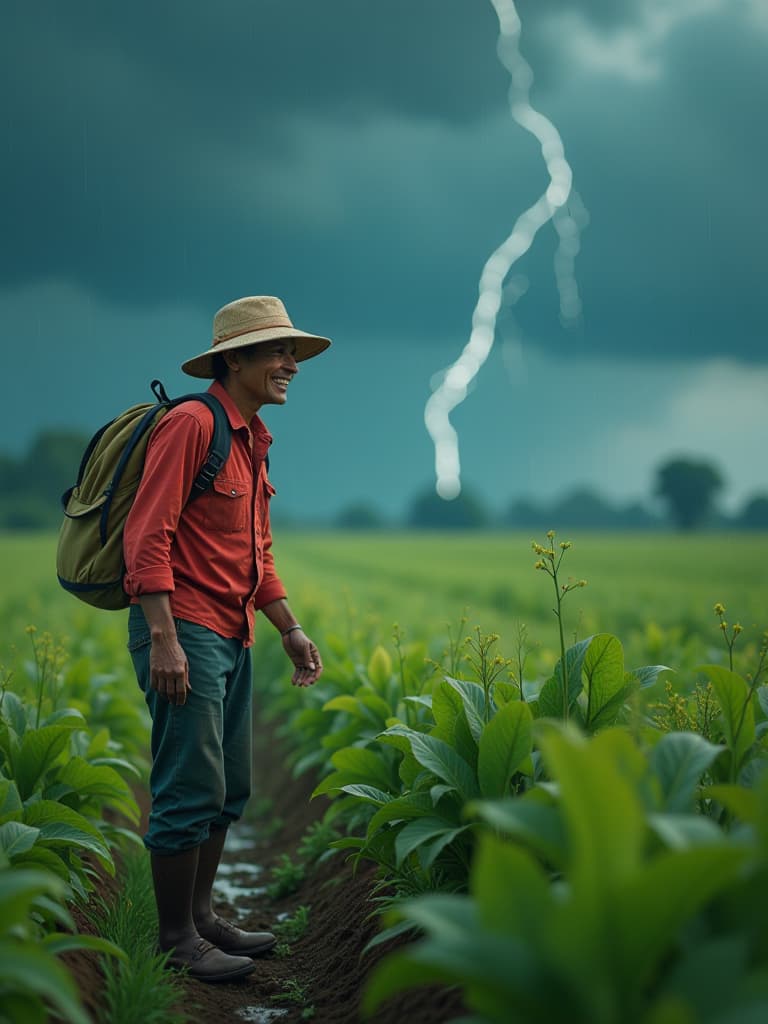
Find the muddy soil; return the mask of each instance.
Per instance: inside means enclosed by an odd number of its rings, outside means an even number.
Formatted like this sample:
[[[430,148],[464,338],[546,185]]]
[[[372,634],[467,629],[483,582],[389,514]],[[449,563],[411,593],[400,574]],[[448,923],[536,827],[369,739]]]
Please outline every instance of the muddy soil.
[[[296,860],[296,848],[307,827],[321,818],[327,804],[324,798],[309,801],[316,780],[308,775],[294,779],[285,767],[285,751],[269,725],[261,724],[256,729],[254,808],[272,805],[273,813],[249,818],[231,829],[215,889],[217,911],[241,927],[252,930],[266,930],[302,905],[309,906],[309,926],[302,936],[290,944],[290,955],[280,956],[274,950],[258,959],[256,971],[244,979],[229,984],[207,985],[187,979],[181,980],[181,1007],[192,1024],[251,1021],[290,1024],[311,1019],[319,1024],[360,1024],[359,1005],[367,976],[380,958],[397,944],[390,943],[361,957],[361,951],[380,929],[378,918],[371,919],[375,865],[362,865],[354,875],[342,852],[311,869],[301,887],[293,894],[273,901],[266,893],[271,871],[285,852]],[[457,991],[431,987],[418,988],[391,1000],[371,1019],[369,1024],[444,1024],[462,1015],[463,1008]],[[100,977],[93,956],[77,953],[66,960],[92,1013],[99,1002]],[[289,989],[296,993],[298,1002],[283,998]]]

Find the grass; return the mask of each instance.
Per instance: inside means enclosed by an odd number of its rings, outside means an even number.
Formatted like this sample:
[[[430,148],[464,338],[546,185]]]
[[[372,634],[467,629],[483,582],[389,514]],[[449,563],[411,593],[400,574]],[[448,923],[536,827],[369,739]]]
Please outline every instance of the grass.
[[[164,967],[167,955],[156,952],[157,920],[148,857],[143,851],[130,851],[125,857],[121,873],[122,888],[119,897],[109,900],[99,900],[89,906],[91,921],[98,934],[113,941],[128,953],[129,964],[103,957],[102,964],[104,979],[103,1005],[100,1009],[98,1024],[184,1024],[188,1017],[176,1008],[181,999],[181,993],[173,977]]]

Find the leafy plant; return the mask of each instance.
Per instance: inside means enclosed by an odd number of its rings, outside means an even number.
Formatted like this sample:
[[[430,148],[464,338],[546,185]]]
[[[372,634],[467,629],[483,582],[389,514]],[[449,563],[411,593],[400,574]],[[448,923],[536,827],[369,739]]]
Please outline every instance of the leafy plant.
[[[294,862],[288,854],[282,853],[277,864],[272,870],[271,875],[273,880],[267,887],[267,892],[271,899],[277,899],[295,892],[300,886],[304,879],[306,871],[305,867],[302,863]]]
[[[0,853],[0,1021],[12,1023],[18,1021],[43,1022],[49,1018],[50,1010],[72,1024],[89,1024],[89,1018],[81,1004],[73,981],[56,957],[59,953],[79,949],[91,949],[122,959],[126,955],[112,943],[98,937],[54,932],[46,935],[38,922],[53,916],[59,926],[74,930],[74,921],[60,903],[66,893],[64,883],[48,871],[12,868]]]
[[[462,985],[465,1002],[477,1022],[505,1024],[511,1019],[600,1024],[693,1020],[725,1022],[734,1008],[755,1019],[768,1010],[768,992],[761,980],[768,965],[768,950],[760,926],[745,933],[737,910],[751,892],[762,909],[768,900],[768,783],[764,784],[752,813],[754,824],[734,837],[688,811],[701,773],[719,752],[700,737],[665,739],[667,749],[650,764],[627,733],[612,729],[588,741],[573,731],[552,724],[539,737],[545,761],[557,789],[535,790],[520,798],[477,805],[476,809],[494,828],[482,835],[471,873],[470,896],[436,894],[405,902],[398,916],[423,930],[425,939],[386,958],[373,974],[363,1005],[368,1013],[393,992],[430,981]],[[702,979],[700,964],[713,974]]]

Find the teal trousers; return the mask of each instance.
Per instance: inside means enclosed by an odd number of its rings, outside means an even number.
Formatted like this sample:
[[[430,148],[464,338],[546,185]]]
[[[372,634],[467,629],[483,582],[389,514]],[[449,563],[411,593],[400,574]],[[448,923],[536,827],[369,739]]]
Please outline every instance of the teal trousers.
[[[184,705],[173,705],[149,686],[150,631],[140,605],[130,606],[128,648],[152,718],[151,746],[152,766],[150,779],[151,805],[148,830],[144,838],[145,846],[156,854],[172,854],[203,844],[212,830],[226,828],[242,814],[251,791],[252,766],[251,723],[252,680],[250,652],[239,640],[223,637],[207,628],[181,619],[175,620],[178,638],[188,660],[191,689]]]

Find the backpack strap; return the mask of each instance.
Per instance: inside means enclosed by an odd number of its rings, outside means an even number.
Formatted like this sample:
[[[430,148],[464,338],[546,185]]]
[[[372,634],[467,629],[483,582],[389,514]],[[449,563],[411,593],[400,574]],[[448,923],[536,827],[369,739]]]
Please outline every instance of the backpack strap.
[[[187,399],[194,399],[202,402],[212,411],[214,429],[211,443],[205,460],[197,474],[192,486],[188,501],[192,501],[207,490],[228,459],[230,453],[232,431],[226,411],[220,401],[214,396],[206,392],[187,396]]]

